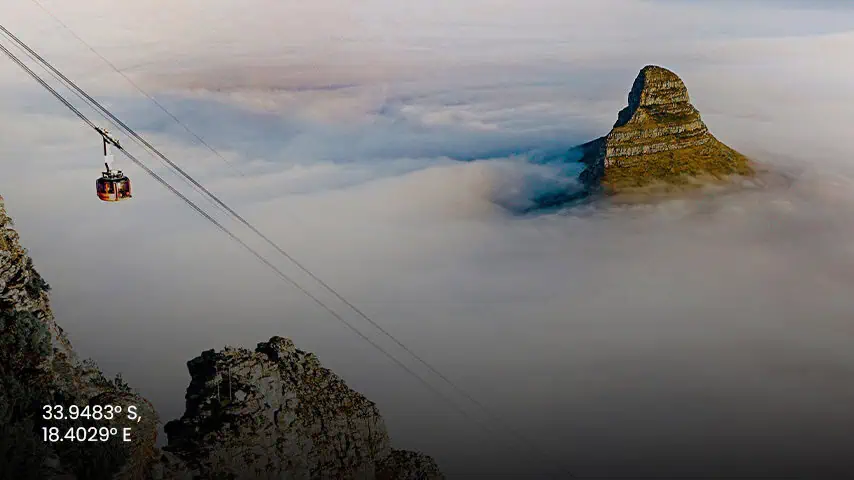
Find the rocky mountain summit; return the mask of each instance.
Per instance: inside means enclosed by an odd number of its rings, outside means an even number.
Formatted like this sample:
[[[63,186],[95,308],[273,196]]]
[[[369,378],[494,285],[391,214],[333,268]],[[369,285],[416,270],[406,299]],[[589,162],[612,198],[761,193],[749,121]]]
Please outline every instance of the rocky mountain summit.
[[[274,336],[269,342],[260,343],[255,350],[227,348],[219,352],[209,350],[187,363],[192,379],[186,395],[186,410],[183,418],[167,423],[168,450],[187,460],[192,469],[203,478],[225,475],[230,478],[299,479],[334,478],[363,479],[438,479],[443,477],[433,459],[423,454],[392,449],[385,425],[375,404],[351,389],[331,371],[323,367],[315,355],[298,349],[291,340]]]
[[[442,474],[433,459],[420,453],[393,449],[382,418],[375,404],[350,388],[337,375],[322,366],[315,355],[299,350],[290,340],[276,336],[253,350],[227,348],[219,352],[209,350],[187,363],[192,378],[186,393],[186,410],[182,418],[165,425],[169,444],[161,449],[157,445],[159,419],[154,407],[120,378],[106,379],[93,361],[80,361],[51,311],[48,295],[50,287],[40,276],[22,245],[0,196],[0,479],[126,480],[261,479],[442,479]],[[138,423],[119,416],[113,420],[45,420],[43,405],[106,405],[136,406],[141,419]],[[132,440],[45,442],[42,427],[58,427],[60,432],[79,427],[132,428]]]
[[[751,176],[753,171],[746,157],[720,142],[709,131],[698,111],[691,103],[686,86],[674,72],[658,66],[645,66],[635,80],[628,97],[628,105],[618,113],[618,118],[610,133],[581,146],[582,160],[587,166],[581,176],[581,181],[589,187],[601,187],[606,193],[616,193],[644,188],[698,185],[706,180],[720,180],[733,175]]]

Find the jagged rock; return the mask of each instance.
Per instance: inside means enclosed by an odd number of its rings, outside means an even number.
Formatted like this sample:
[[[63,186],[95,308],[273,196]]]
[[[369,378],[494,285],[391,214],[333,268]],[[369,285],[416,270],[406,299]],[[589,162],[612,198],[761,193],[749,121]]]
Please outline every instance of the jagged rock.
[[[19,234],[12,228],[14,223],[7,214],[4,202],[0,196],[0,311],[30,312],[42,322],[50,332],[51,341],[54,350],[50,357],[45,357],[46,361],[53,360],[53,356],[60,356],[62,360],[72,362],[76,359],[66,336],[53,317],[48,298],[49,286],[34,268],[32,260],[19,242]]]
[[[0,478],[28,478],[66,475],[68,471],[54,451],[33,433],[38,426],[37,408],[40,402],[50,401],[56,392],[74,383],[56,372],[74,373],[68,358],[73,356],[65,335],[54,321],[47,295],[49,287],[34,268],[32,261],[20,244],[18,233],[12,228],[13,222],[6,212],[4,201],[0,201]]]
[[[219,475],[235,478],[301,479],[330,478],[377,479],[379,465],[382,471],[391,471],[383,462],[393,455],[385,425],[375,404],[351,389],[336,375],[322,366],[315,355],[297,349],[289,338],[274,337],[268,342],[260,343],[254,351],[227,348],[220,352],[209,350],[187,363],[192,378],[186,394],[186,411],[182,419],[167,423],[168,450],[183,458],[201,477],[208,478]],[[386,478],[443,478],[432,460],[413,461],[408,464],[402,461],[389,463],[410,466],[407,476]]]
[[[703,177],[722,178],[733,175],[751,175],[753,171],[746,157],[720,142],[710,133],[696,108],[691,104],[687,89],[681,79],[672,71],[656,66],[646,66],[639,73],[628,96],[628,106],[619,112],[617,121],[609,134],[579,147],[582,153],[582,161],[588,165],[580,179],[589,186],[603,187],[605,191],[614,193],[653,184],[694,185]]]

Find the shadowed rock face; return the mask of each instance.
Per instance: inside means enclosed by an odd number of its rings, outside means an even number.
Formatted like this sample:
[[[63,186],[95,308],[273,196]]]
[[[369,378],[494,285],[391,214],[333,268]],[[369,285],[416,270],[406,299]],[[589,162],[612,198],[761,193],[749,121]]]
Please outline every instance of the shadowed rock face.
[[[731,175],[750,175],[752,171],[745,157],[717,140],[709,131],[696,108],[691,104],[689,94],[683,82],[674,72],[658,66],[647,66],[642,69],[635,80],[628,97],[628,106],[619,112],[617,121],[609,134],[580,147],[584,154],[582,161],[589,165],[582,175],[582,181],[591,186],[601,186],[612,193],[657,183],[690,184],[701,177],[722,178]]]
[[[158,416],[149,403],[133,392],[118,378],[114,381],[106,379],[92,361],[79,361],[63,330],[56,322],[48,298],[49,287],[34,267],[33,262],[19,241],[19,236],[0,196],[0,478],[127,479],[143,478],[140,473],[149,471],[157,460],[156,441]],[[126,407],[133,405],[139,407],[140,422],[128,422],[126,418],[98,421],[87,418],[48,421],[42,418],[42,405],[61,405],[67,410],[70,405],[82,407],[107,404]],[[90,427],[133,428],[132,442],[124,442],[118,437],[106,442],[45,442],[41,435],[41,427],[56,427],[64,434],[69,428]]]
[[[443,478],[432,458],[419,453],[392,450],[385,425],[375,404],[351,389],[335,374],[322,366],[315,355],[297,349],[291,340],[274,336],[269,342],[259,343],[255,351],[228,348],[219,352],[209,350],[187,363],[192,379],[186,395],[186,410],[183,417],[166,425],[169,443],[167,449],[185,460],[202,478],[291,479],[338,478],[365,479],[436,479]]]

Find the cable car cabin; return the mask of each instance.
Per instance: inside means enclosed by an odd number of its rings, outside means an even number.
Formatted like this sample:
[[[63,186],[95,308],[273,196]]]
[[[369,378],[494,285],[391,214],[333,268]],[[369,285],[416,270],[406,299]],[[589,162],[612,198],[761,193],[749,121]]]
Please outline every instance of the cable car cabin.
[[[98,197],[103,201],[110,202],[117,202],[131,198],[131,186],[129,178],[123,175],[121,171],[112,171],[108,168],[96,182],[96,189]]]
[[[108,148],[108,142],[121,149],[119,142],[111,137],[106,130],[98,129],[102,136],[103,152],[106,170],[102,173],[102,177],[96,180],[96,191],[100,200],[107,202],[117,202],[131,198],[131,186],[129,178],[124,175],[120,170],[111,170],[110,166],[113,160],[113,157]]]

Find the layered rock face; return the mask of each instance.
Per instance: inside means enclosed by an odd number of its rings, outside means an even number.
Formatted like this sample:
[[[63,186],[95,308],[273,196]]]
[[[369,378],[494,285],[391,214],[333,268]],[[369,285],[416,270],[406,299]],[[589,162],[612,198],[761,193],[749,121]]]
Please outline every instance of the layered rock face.
[[[374,403],[351,389],[336,375],[321,365],[315,355],[298,350],[290,340],[274,336],[269,342],[259,344],[254,352],[244,349],[226,349],[220,352],[207,351],[187,364],[192,378],[187,393],[186,411],[182,419],[167,423],[168,450],[187,460],[197,475],[204,478],[301,479],[332,478],[367,479],[438,479],[443,477],[433,459],[420,453],[392,450],[384,423]]]
[[[731,175],[750,175],[752,171],[747,158],[717,140],[709,131],[696,108],[691,104],[687,89],[683,82],[674,72],[658,66],[647,66],[641,70],[634,83],[628,97],[628,106],[619,112],[617,121],[609,134],[582,146],[584,155],[583,160],[589,166],[582,175],[582,181],[589,185],[600,185],[613,192],[656,183],[684,184],[702,176],[720,178]]]

